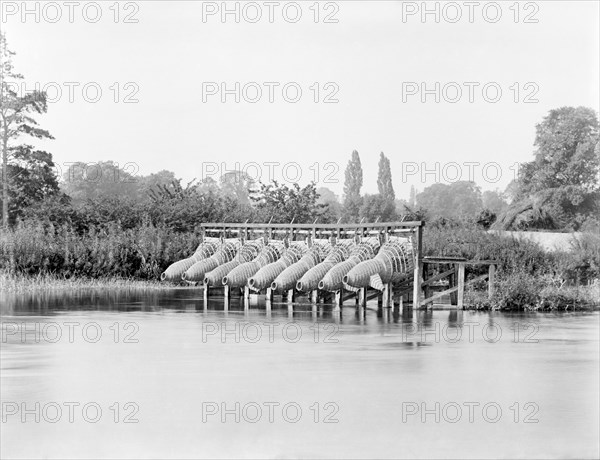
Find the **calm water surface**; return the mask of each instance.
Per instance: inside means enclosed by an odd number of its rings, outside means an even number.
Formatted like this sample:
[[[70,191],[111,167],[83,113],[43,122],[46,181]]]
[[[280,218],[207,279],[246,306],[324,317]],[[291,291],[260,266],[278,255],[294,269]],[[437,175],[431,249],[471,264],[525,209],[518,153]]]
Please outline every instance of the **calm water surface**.
[[[0,457],[5,458],[436,458],[599,458],[599,313],[514,314],[451,311],[382,313],[374,307],[362,311],[348,304],[337,314],[328,306],[273,304],[269,310],[263,303],[252,303],[246,311],[235,299],[227,312],[219,298],[204,306],[200,290],[176,289],[157,293],[93,293],[0,297],[2,326],[0,369],[2,412]]]

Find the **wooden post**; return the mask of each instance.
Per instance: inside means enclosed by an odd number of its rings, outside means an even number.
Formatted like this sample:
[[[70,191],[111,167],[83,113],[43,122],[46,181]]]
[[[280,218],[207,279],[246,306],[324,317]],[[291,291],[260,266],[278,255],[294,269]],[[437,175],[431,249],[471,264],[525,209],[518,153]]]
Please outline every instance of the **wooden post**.
[[[457,304],[457,308],[464,308],[464,298],[465,276],[465,263],[461,261],[458,265],[458,271],[457,278],[458,285]]]
[[[313,290],[312,292],[311,290],[310,296],[311,302],[314,304],[318,303],[319,299],[318,290]]]
[[[343,301],[343,290],[339,290],[334,292],[334,311],[339,311],[342,305]]]
[[[224,288],[224,306],[225,310],[227,310],[229,306],[230,300],[230,287],[229,285],[225,285]]]
[[[358,303],[360,307],[366,307],[367,301],[367,289],[365,288],[360,288],[358,292]]]
[[[455,265],[454,264],[455,272],[449,276],[449,286],[447,287],[451,288],[456,287],[456,280],[457,266]],[[457,305],[457,294],[458,293],[454,292],[450,294],[450,301],[451,305]]]
[[[394,300],[394,296],[393,287],[392,283],[389,283],[389,305],[391,308],[393,312],[395,308]]]
[[[205,305],[208,303],[209,291],[209,287],[208,283],[204,282],[203,287],[203,298]]]
[[[491,299],[494,295],[494,284],[496,267],[494,264],[490,264],[489,267],[488,288],[488,298]]]
[[[243,296],[244,300],[249,300],[250,297],[250,293],[249,288],[246,284],[243,289]]]
[[[423,265],[422,260],[422,226],[418,226],[415,232],[416,240],[415,248],[414,267],[414,275],[413,298],[413,309],[419,309],[421,305],[420,304],[422,276]]]
[[[288,303],[292,303],[294,300],[294,293],[295,293],[294,289],[291,289],[287,291],[287,301]]]
[[[272,302],[273,298],[273,291],[271,287],[268,287],[266,290],[266,301],[268,302]]]
[[[382,302],[382,308],[389,308],[389,304],[390,294],[389,295],[390,288],[390,284],[385,284],[382,293],[381,298]]]

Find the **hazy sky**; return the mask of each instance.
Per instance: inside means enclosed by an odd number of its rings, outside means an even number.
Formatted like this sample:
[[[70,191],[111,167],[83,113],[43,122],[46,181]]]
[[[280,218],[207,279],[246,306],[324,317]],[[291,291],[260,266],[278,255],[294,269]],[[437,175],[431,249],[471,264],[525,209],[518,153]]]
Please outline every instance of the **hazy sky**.
[[[25,2],[31,13],[23,17],[23,2],[2,1],[2,27],[16,56],[14,65],[27,79],[29,89],[44,84],[54,101],[40,121],[57,139],[44,144],[59,164],[113,160],[142,175],[168,168],[187,181],[241,165],[251,175],[268,181],[271,170],[277,180],[296,179],[303,185],[312,180],[341,194],[346,163],[355,148],[360,154],[365,174],[363,192],[376,192],[377,162],[382,151],[390,158],[397,197],[407,198],[411,184],[420,190],[437,180],[469,179],[469,172],[483,189],[504,188],[514,176],[514,163],[531,160],[536,125],[550,109],[566,105],[599,108],[599,4],[595,1],[486,2],[427,2],[426,7],[440,13],[422,16],[422,2],[363,1],[251,3],[227,2],[226,7],[233,11],[239,7],[239,24],[234,13],[221,17],[222,2],[161,1],[113,2],[80,2],[70,7],[66,2]],[[231,91],[222,103],[221,82]],[[240,82],[239,100],[236,104],[235,82]],[[431,91],[422,101],[422,84]],[[73,86],[73,102],[69,100],[69,81]],[[94,104],[98,87],[103,93]],[[298,87],[303,92],[294,104]],[[432,172],[422,178],[423,167]],[[124,103],[126,96],[139,102]],[[325,97],[339,102],[324,103]]]

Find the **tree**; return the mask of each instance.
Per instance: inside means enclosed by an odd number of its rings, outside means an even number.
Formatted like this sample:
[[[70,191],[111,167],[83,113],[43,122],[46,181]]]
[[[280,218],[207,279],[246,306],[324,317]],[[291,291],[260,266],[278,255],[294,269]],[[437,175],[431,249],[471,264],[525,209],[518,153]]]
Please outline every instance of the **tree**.
[[[395,193],[393,188],[392,179],[391,168],[389,159],[381,151],[380,158],[378,168],[378,177],[377,182],[379,194],[383,199],[394,203],[395,197]]]
[[[348,220],[357,220],[360,214],[361,200],[360,190],[363,184],[363,173],[359,153],[355,150],[354,150],[345,171],[344,194],[344,207]]]
[[[226,195],[236,199],[241,204],[246,205],[250,204],[250,191],[255,189],[255,183],[251,176],[241,171],[227,171],[220,177],[220,184],[222,192]]]
[[[134,176],[114,162],[110,161],[98,161],[100,162],[88,163],[78,162],[71,164],[67,170],[63,173],[63,180],[62,187],[65,193],[71,197],[75,203],[80,203],[86,200],[95,199],[102,197],[114,197],[125,196],[136,201],[140,196],[140,184],[137,177]]]
[[[396,211],[395,201],[391,201],[380,194],[376,194],[372,195],[365,195],[360,210],[360,218],[368,222],[373,222],[377,221],[382,222],[391,221],[395,219]]]
[[[289,187],[285,185],[279,185],[275,180],[270,184],[266,185],[261,183],[258,191],[254,192],[251,198],[254,202],[257,210],[256,218],[260,221],[270,222],[271,218],[274,223],[289,223],[293,221],[297,223],[312,223],[317,219],[321,217],[325,211],[326,206],[318,203],[318,196],[314,182],[309,183],[306,187],[302,188],[296,183]]]
[[[39,139],[53,139],[49,132],[40,128],[37,122],[33,117],[37,114],[47,113],[47,100],[45,92],[33,91],[21,96],[18,92],[20,84],[24,79],[22,75],[15,72],[13,67],[12,58],[16,54],[8,49],[5,34],[0,31],[0,139],[2,146],[2,218],[3,226],[7,228],[9,221],[9,203],[11,199],[11,191],[20,190],[24,193],[32,192],[36,195],[42,194],[53,189],[53,184],[45,182],[52,179],[46,174],[32,174],[28,177],[39,182],[30,182],[28,187],[22,187],[25,176],[21,177],[21,187],[13,187],[12,183],[10,163],[18,154],[19,167],[24,168],[30,163],[42,168],[54,166],[51,155],[45,152],[35,151],[31,145],[20,145],[16,143],[21,136],[25,135]],[[28,154],[36,156],[28,162]],[[17,169],[20,174],[24,173],[23,169]]]
[[[493,191],[484,191],[482,195],[482,202],[483,208],[488,210],[492,213],[496,215],[504,211],[508,206],[503,194],[497,190]]]
[[[578,230],[588,219],[593,219],[599,212],[600,185],[597,180],[600,167],[599,130],[598,118],[594,110],[584,107],[563,107],[551,111],[536,127],[534,161],[521,164],[516,185],[512,190],[514,197],[510,207],[498,218],[495,228],[509,228],[514,225],[520,228],[560,228]]]
[[[168,185],[177,180],[174,173],[170,171],[166,170],[162,170],[156,173],[152,173],[146,176],[142,176],[137,180],[140,198],[144,200],[150,199],[148,195],[150,191],[159,185]]]
[[[319,187],[316,191],[318,195],[317,203],[326,207],[322,215],[322,223],[336,223],[342,216],[343,210],[336,194],[328,188],[324,187]]]
[[[422,192],[417,195],[416,200],[418,206],[426,209],[429,218],[461,219],[468,217],[474,217],[482,210],[482,201],[480,188],[474,182],[462,181],[458,181],[449,185],[437,183],[425,188]]]
[[[7,165],[7,170],[10,181],[8,185],[9,196],[8,205],[8,214],[11,220],[23,216],[25,210],[48,197],[60,194],[58,181],[53,169],[54,165],[51,154],[44,151],[35,150],[29,145],[21,145],[10,149],[12,162]]]

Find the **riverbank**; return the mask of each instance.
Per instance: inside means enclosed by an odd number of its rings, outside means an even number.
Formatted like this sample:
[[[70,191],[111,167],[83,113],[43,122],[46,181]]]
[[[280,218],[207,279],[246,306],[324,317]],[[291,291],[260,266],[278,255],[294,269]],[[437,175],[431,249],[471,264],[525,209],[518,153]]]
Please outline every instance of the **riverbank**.
[[[516,311],[520,310],[537,311],[595,310],[600,310],[600,284],[575,287],[571,286],[555,287],[545,286],[541,288],[522,282],[516,284],[499,280],[495,295],[489,300],[486,290],[472,289],[467,289],[465,293],[465,309],[472,310],[497,310]],[[55,292],[93,290],[132,291],[152,291],[169,290],[179,287],[175,283],[114,277],[94,279],[88,278],[65,278],[50,274],[26,275],[11,273],[5,270],[0,270],[0,293],[9,294],[23,294],[39,292]]]
[[[167,288],[173,288],[173,285],[151,280],[140,280],[116,277],[95,279],[89,278],[66,278],[57,276],[50,274],[26,275],[9,273],[8,271],[0,271],[0,293],[25,293],[41,291],[54,291],[96,289],[133,290],[163,290]]]

